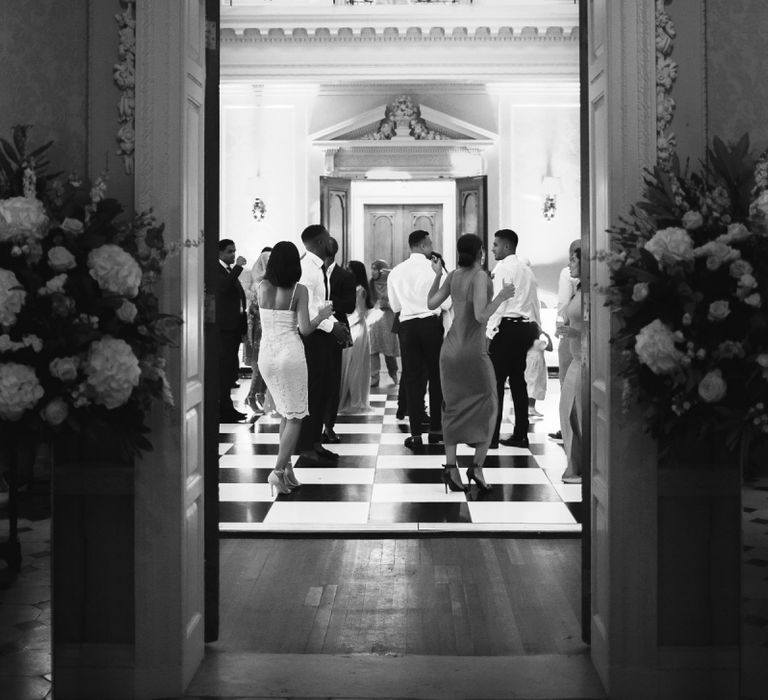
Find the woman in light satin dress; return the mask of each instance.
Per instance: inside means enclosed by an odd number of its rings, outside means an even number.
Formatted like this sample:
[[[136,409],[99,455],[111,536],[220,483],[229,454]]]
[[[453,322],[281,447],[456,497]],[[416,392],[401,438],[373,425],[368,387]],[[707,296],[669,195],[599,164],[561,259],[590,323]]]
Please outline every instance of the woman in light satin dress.
[[[491,489],[483,475],[482,468],[494,431],[497,407],[497,395],[495,374],[488,351],[488,341],[485,334],[487,321],[502,303],[514,295],[514,285],[505,286],[494,298],[491,279],[481,265],[483,250],[481,238],[472,234],[464,234],[457,240],[458,268],[450,272],[440,288],[441,263],[438,259],[431,264],[436,275],[428,296],[428,307],[436,310],[450,295],[454,312],[453,322],[443,342],[440,357],[440,375],[444,399],[442,418],[442,425],[446,456],[442,477],[446,490],[465,491],[456,460],[457,444],[466,443],[475,447],[474,461],[466,473],[469,484],[473,480],[482,491]]]

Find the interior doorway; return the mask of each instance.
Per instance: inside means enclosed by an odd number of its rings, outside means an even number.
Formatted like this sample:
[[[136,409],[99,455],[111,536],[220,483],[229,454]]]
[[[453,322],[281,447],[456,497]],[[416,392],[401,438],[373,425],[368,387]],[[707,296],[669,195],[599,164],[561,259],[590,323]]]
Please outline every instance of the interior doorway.
[[[408,237],[413,230],[423,230],[428,232],[433,240],[442,240],[443,205],[426,203],[418,205],[388,204],[365,204],[364,249],[365,253],[363,261],[368,271],[372,262],[377,259],[384,259],[393,267],[407,258],[409,254]]]

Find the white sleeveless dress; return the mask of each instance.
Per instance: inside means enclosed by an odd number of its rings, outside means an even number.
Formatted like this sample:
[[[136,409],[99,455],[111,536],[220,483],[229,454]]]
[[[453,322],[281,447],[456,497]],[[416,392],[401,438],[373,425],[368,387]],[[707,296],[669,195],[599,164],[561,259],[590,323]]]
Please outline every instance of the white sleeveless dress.
[[[295,285],[289,308],[284,310],[259,308],[262,330],[262,334],[258,362],[258,368],[274,401],[276,412],[287,419],[301,419],[308,415],[308,378],[304,347],[298,332],[297,312],[293,308]]]

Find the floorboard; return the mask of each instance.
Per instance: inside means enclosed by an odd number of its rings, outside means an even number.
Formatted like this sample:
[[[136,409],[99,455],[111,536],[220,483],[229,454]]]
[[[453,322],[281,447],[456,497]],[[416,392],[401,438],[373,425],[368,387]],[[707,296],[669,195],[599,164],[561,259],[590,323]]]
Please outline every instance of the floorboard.
[[[221,637],[213,646],[219,651],[297,654],[369,654],[481,656],[583,653],[587,647],[580,641],[580,590],[571,584],[579,577],[580,543],[574,539],[534,539],[430,537],[413,539],[323,538],[224,539],[221,543]]]

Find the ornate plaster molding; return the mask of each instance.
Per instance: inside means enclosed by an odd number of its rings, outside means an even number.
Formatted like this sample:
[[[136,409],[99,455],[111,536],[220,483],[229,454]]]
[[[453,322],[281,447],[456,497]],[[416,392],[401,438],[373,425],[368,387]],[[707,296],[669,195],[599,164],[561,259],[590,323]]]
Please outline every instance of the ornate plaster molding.
[[[568,43],[579,42],[579,27],[549,26],[544,27],[528,26],[517,27],[503,26],[493,29],[489,26],[461,26],[453,27],[431,26],[427,27],[411,26],[401,29],[394,27],[278,27],[260,28],[255,26],[242,28],[222,27],[220,35],[222,45],[255,44],[296,44],[365,43],[522,43]]]
[[[121,91],[121,95],[118,105],[118,121],[120,126],[117,132],[117,139],[119,146],[116,152],[122,159],[124,169],[126,174],[132,174],[134,170],[135,131],[134,124],[135,102],[135,61],[136,37],[135,0],[120,0],[122,4],[126,6],[123,12],[114,16],[119,28],[119,53],[120,61],[114,65],[113,74],[114,81]]]
[[[671,91],[678,74],[678,64],[670,58],[674,48],[674,40],[676,36],[676,30],[670,16],[665,10],[665,5],[671,4],[672,0],[656,0],[655,10],[656,20],[656,81],[657,103],[657,160],[660,167],[669,170],[673,162],[677,143],[675,134],[670,129],[676,106],[675,100],[671,96]]]

